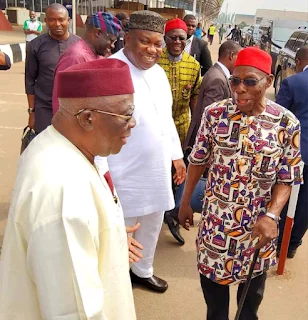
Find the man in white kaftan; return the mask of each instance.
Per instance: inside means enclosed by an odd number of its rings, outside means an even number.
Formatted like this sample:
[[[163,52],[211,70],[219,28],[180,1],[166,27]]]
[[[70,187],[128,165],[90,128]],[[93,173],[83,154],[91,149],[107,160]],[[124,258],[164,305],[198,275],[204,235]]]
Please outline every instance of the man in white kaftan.
[[[132,265],[131,276],[133,282],[138,283],[158,292],[164,292],[168,287],[167,282],[153,275],[153,263],[156,246],[162,223],[164,211],[174,208],[174,199],[171,186],[171,170],[172,162],[176,169],[176,183],[183,181],[186,173],[181,145],[172,116],[172,96],[170,86],[164,70],[156,64],[162,50],[163,33],[164,21],[160,15],[150,11],[139,11],[131,15],[130,19],[129,32],[127,36],[125,48],[111,57],[124,61],[129,66],[135,90],[134,98],[136,126],[129,140],[122,150],[120,155],[113,155],[108,157],[108,163],[113,180],[123,208],[126,225],[133,225],[140,221],[141,226],[135,234],[135,239],[143,245],[143,257],[139,262]]]
[[[29,146],[21,156],[7,224],[1,260],[0,285],[0,319],[14,319],[37,320],[41,319],[90,320],[135,320],[136,318],[129,272],[128,250],[127,237],[121,208],[115,200],[107,178],[99,174],[94,164],[94,154],[105,156],[119,151],[125,142],[123,135],[128,136],[135,123],[131,110],[133,105],[133,87],[127,65],[117,60],[110,60],[93,61],[71,67],[59,73],[59,94],[61,106],[51,125],[31,142]],[[121,77],[125,83],[119,90],[113,83],[98,84],[93,76],[94,71],[99,77],[107,76]],[[88,88],[84,88],[83,81],[87,81]],[[92,109],[86,109],[89,103]]]

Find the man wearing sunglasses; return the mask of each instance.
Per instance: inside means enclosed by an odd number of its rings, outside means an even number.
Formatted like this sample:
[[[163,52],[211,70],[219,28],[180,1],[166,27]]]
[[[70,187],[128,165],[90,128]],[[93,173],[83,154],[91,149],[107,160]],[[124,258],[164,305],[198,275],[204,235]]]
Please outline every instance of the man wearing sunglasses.
[[[132,115],[134,108],[133,94],[134,90],[128,66],[121,61],[112,59],[103,59],[75,65],[58,74],[58,95],[60,102],[60,109],[54,117],[50,126],[34,139],[22,155],[19,164],[3,246],[1,257],[0,288],[0,319],[93,319],[136,320],[131,282],[129,275],[128,244],[122,210],[114,194],[109,175],[100,175],[94,163],[94,157],[98,155],[105,157],[119,152],[126,143],[136,123]],[[96,81],[106,77],[109,81]]]
[[[191,195],[205,168],[209,167],[203,210],[201,217],[197,239],[198,263],[201,285],[207,306],[207,320],[229,320],[229,285],[238,284],[237,302],[241,297],[256,248],[261,248],[254,270],[253,276],[240,317],[241,320],[252,320],[258,318],[257,313],[264,293],[267,270],[276,264],[276,246],[279,216],[290,195],[292,185],[301,184],[303,165],[299,149],[300,129],[299,122],[291,112],[276,103],[265,98],[265,92],[271,86],[273,79],[271,72],[272,59],[269,54],[255,47],[249,47],[239,52],[230,81],[234,98],[214,103],[205,109],[194,147],[189,157],[190,162],[179,214],[180,223],[187,231],[193,224],[193,213],[189,205]]]
[[[53,96],[52,102],[53,114],[57,112],[59,105],[57,94],[57,90],[58,83],[57,76],[58,72],[62,71],[71,66],[77,64],[95,60],[110,56],[115,43],[120,32],[122,30],[120,21],[110,13],[104,12],[98,12],[87,19],[85,27],[87,28],[82,39],[74,44],[67,50],[64,52],[59,61],[55,73]]]
[[[164,38],[166,46],[164,49],[159,61],[159,65],[164,69],[168,78],[170,84],[173,99],[172,110],[172,114],[182,146],[186,137],[190,123],[191,117],[195,110],[201,83],[200,66],[199,62],[186,52],[184,51],[187,37],[187,27],[184,21],[178,18],[176,18],[167,22],[165,28],[165,36]],[[176,220],[172,216],[175,210],[165,212],[164,220],[167,224],[171,232],[176,238],[180,244],[184,244],[184,240],[181,236],[178,231],[179,226]],[[173,187],[174,193],[176,185],[174,183]]]

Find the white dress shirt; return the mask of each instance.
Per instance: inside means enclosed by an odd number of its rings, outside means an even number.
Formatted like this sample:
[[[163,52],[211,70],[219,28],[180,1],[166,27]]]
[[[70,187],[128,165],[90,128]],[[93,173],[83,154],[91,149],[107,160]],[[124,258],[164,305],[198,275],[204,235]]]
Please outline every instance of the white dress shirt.
[[[229,70],[228,69],[225,65],[218,61],[216,63],[221,67],[223,71],[227,78],[228,79],[229,79],[231,75]]]
[[[194,35],[193,35],[188,39],[186,41],[186,45],[184,51],[188,53],[189,55],[191,51],[191,49],[192,43]]]

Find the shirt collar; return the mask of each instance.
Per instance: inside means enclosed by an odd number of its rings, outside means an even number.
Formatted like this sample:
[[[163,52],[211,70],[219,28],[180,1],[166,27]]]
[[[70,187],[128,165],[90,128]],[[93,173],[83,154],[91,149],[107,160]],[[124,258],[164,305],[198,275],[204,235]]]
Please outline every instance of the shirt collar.
[[[308,69],[308,65],[306,65],[303,70],[304,71]]]
[[[181,56],[175,57],[171,56],[168,52],[168,59],[172,62],[177,62],[182,60],[183,54],[179,55]]]
[[[229,70],[227,69],[225,65],[218,61],[217,60],[217,64],[220,66],[227,78],[228,79],[229,79],[231,75]]]
[[[191,43],[193,40],[194,35],[193,35],[188,39],[186,41],[186,46],[187,44],[187,43]]]

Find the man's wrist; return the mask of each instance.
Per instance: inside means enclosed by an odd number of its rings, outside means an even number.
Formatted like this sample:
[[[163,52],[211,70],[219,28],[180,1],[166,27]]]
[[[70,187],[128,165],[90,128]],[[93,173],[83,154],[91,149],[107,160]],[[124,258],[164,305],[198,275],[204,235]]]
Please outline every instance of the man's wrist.
[[[270,212],[266,212],[265,215],[266,216],[270,218],[276,222],[278,225],[280,218],[280,217],[276,215],[275,214]]]

